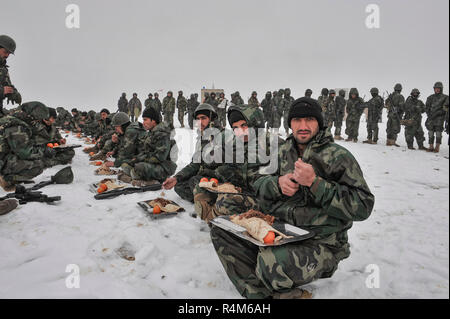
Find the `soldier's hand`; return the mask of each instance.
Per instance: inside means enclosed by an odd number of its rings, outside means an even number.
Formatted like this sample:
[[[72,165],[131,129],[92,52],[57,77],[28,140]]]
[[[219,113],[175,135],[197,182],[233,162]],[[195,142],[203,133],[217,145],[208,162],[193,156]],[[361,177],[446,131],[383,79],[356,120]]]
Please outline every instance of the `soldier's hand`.
[[[169,190],[173,188],[177,183],[177,181],[176,177],[170,177],[165,180],[162,186],[165,190]]]
[[[5,95],[10,94],[14,92],[14,88],[8,86],[4,86],[3,89],[3,95]]]
[[[112,157],[114,155],[114,151],[110,151],[112,152],[108,152],[106,155],[106,157]]]
[[[294,176],[291,172],[279,178],[278,182],[283,194],[290,197],[294,195],[298,190],[299,189],[299,185],[293,181]]]
[[[313,166],[309,164],[305,163],[299,158],[295,164],[294,176],[294,180],[300,185],[310,187],[313,183],[316,177],[316,175]]]

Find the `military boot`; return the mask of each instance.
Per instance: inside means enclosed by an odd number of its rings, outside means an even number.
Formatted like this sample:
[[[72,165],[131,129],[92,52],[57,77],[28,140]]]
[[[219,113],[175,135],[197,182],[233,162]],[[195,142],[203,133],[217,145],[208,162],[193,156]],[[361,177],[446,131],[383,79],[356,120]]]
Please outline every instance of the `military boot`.
[[[103,160],[103,161],[107,159],[107,158],[106,154],[104,154],[100,152],[90,157],[90,161]]]
[[[371,139],[368,139],[362,142],[365,144],[372,144],[373,143]]]
[[[18,204],[17,200],[13,199],[5,199],[7,200],[0,201],[0,216],[3,215],[4,215],[10,212],[16,208],[17,208]]]
[[[275,293],[273,297],[275,299],[311,299],[312,297],[312,293],[306,290],[298,288],[297,288],[285,293]]]
[[[407,148],[408,146],[408,149],[412,150],[416,150],[415,149],[412,144],[408,144]]]
[[[357,137],[356,139],[355,137],[353,140],[354,143],[357,143],[358,141]]]
[[[436,145],[434,149],[434,153],[439,153],[440,149],[440,144],[438,143],[436,143]]]
[[[425,150],[428,152],[434,152],[434,144],[430,144],[429,146],[430,147]]]
[[[335,135],[334,138],[334,140],[343,140],[343,138],[339,135]]]
[[[392,140],[392,145],[398,147],[400,147],[400,145],[396,144],[396,140]]]
[[[0,176],[0,185],[4,190],[6,192],[15,192],[15,188],[16,188],[15,184],[7,181],[2,177],[4,176]]]
[[[353,138],[349,137],[348,138],[343,141],[345,141],[350,142],[348,141],[352,141],[352,139]]]
[[[418,147],[419,145],[418,149],[421,150],[425,150],[425,151],[428,149],[423,146],[423,143],[419,143]]]

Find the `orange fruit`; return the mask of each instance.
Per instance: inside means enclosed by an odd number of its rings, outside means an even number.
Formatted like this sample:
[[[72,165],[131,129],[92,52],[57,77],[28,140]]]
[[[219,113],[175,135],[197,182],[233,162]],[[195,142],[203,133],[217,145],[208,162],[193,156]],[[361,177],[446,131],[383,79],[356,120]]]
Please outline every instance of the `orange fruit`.
[[[104,163],[100,161],[99,161],[95,163],[96,166],[100,166]]]
[[[201,179],[200,182],[209,182],[208,178],[205,177]]]
[[[108,190],[108,188],[106,184],[100,184],[100,185],[97,191],[98,193],[102,193]]]
[[[90,152],[89,154],[90,156],[94,156],[95,154],[95,152]]]
[[[52,148],[55,146],[51,143],[49,143],[48,142],[47,147]]]
[[[54,143],[53,146],[54,147],[59,147],[59,144],[58,143]]]
[[[273,244],[274,242],[275,237],[275,233],[273,231],[269,231],[267,235],[265,236],[263,240],[265,244]]]
[[[217,185],[219,184],[219,182],[216,178],[212,178],[208,181],[211,182],[212,182]]]
[[[156,205],[153,207],[153,213],[155,214],[159,214],[161,213],[161,209],[160,206]]]

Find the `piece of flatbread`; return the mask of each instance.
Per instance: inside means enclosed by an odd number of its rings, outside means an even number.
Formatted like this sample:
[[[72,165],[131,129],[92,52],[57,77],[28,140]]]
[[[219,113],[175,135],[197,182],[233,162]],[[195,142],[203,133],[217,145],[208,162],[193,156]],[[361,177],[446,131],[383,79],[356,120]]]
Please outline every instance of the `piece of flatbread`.
[[[218,185],[213,182],[200,182],[199,185],[200,187],[212,190],[212,191],[224,193],[239,193],[235,186],[230,183],[226,183]]]
[[[264,239],[270,231],[271,231],[278,235],[275,237],[274,244],[284,238],[288,239],[289,238],[293,238],[292,236],[288,236],[275,229],[264,220],[258,217],[243,218],[241,219],[238,215],[230,216],[230,221],[240,226],[244,227],[251,236],[257,240],[264,244]]]

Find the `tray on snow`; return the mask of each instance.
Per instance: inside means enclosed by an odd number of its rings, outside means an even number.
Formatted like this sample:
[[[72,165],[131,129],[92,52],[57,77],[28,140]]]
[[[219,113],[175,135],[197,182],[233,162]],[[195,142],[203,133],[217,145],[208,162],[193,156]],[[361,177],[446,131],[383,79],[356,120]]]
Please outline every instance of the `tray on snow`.
[[[99,182],[90,184],[90,188],[89,186],[90,191],[96,194],[98,194],[98,192],[97,191],[101,183],[106,180],[110,180],[111,181],[115,184],[121,187],[120,188],[110,189],[101,194],[106,194],[114,190],[119,190],[132,186],[129,184],[127,184],[121,181],[114,178],[108,178],[106,177],[100,181]],[[108,176],[106,175],[98,175],[101,176]]]
[[[288,239],[284,238],[277,242],[273,244],[264,244],[250,236],[245,228],[234,223],[230,221],[230,216],[219,216],[212,220],[211,223],[216,226],[237,236],[255,245],[262,247],[270,247],[279,246],[290,243],[302,241],[314,237],[314,232],[305,230],[301,228],[285,223],[279,221],[275,221],[272,226],[272,227],[288,236],[294,236]]]
[[[137,203],[140,208],[144,210],[144,211],[150,218],[154,220],[156,219],[160,219],[177,216],[178,214],[185,211],[186,210],[175,202],[170,200],[166,200],[169,202],[168,204],[174,205],[179,207],[177,211],[173,212],[167,212],[161,211],[161,213],[159,214],[154,214],[153,211],[153,207],[151,204],[151,202],[157,199],[151,199],[151,200],[141,201]]]

